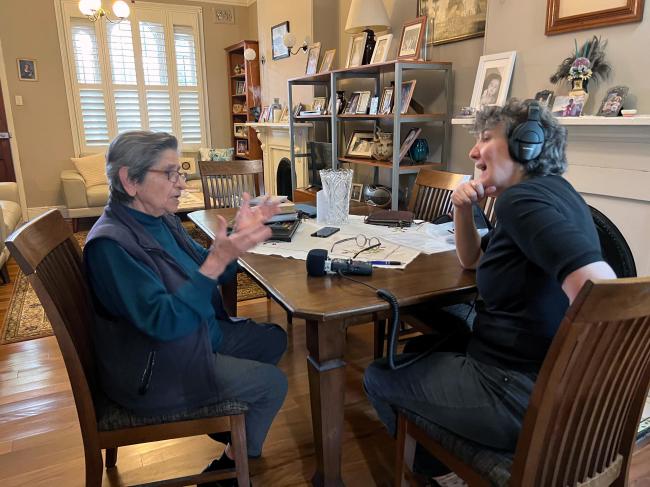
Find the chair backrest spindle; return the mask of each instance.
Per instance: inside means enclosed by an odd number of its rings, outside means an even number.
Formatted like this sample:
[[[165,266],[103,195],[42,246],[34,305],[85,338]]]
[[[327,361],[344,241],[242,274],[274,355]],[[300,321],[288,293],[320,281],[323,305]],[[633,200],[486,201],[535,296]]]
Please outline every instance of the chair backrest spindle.
[[[253,198],[264,193],[263,174],[263,164],[261,160],[241,161],[227,161],[223,162],[207,161],[199,161],[199,169],[203,185],[204,203],[206,209],[217,208],[231,208],[240,206],[243,193],[248,192]]]
[[[450,213],[452,209],[451,196],[453,190],[468,176],[460,174],[433,170],[427,170],[423,169],[418,172],[408,209],[414,213],[414,218],[428,221],[432,221],[442,215]]]

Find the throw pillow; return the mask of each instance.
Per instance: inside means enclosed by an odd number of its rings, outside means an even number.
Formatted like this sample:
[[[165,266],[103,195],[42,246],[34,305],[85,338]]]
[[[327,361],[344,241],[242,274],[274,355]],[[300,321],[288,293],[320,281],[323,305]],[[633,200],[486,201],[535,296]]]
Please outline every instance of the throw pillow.
[[[77,170],[83,178],[87,187],[91,187],[99,185],[104,185],[108,184],[106,173],[106,158],[104,153],[99,153],[78,158],[70,158]]]

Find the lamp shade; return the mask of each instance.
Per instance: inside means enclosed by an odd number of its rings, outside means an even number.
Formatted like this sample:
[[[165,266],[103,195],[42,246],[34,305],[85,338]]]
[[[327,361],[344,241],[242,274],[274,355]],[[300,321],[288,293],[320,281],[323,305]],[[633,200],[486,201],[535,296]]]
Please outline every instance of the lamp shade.
[[[390,26],[389,19],[384,5],[383,0],[352,0],[346,23],[345,30],[348,33],[358,33],[368,29],[379,31],[387,30]]]
[[[296,39],[294,34],[290,33],[286,33],[283,37],[283,42],[284,46],[290,49],[295,45]]]

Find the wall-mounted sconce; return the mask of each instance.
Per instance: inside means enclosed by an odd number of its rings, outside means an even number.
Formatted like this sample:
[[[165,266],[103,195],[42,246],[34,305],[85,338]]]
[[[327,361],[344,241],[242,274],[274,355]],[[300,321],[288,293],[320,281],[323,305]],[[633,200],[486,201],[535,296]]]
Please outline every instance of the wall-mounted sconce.
[[[283,37],[283,42],[284,46],[288,48],[290,55],[296,55],[301,51],[306,52],[308,48],[309,44],[309,37],[305,37],[302,46],[298,47],[294,52],[290,50],[294,47],[296,41],[296,37],[291,33],[286,33]]]

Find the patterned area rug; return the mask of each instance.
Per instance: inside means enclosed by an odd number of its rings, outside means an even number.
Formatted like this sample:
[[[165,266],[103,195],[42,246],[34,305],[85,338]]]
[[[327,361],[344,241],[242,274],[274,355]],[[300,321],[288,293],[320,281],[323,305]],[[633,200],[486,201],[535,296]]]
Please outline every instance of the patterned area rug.
[[[52,329],[39,300],[24,274],[20,270],[14,282],[14,289],[10,303],[0,335],[0,344],[10,343],[33,339],[53,335]],[[266,296],[265,292],[258,286],[244,273],[239,273],[237,277],[238,283],[238,301],[248,300]],[[184,222],[192,236],[203,245],[210,245],[207,237],[190,222]],[[74,233],[81,246],[85,243],[88,231]]]

